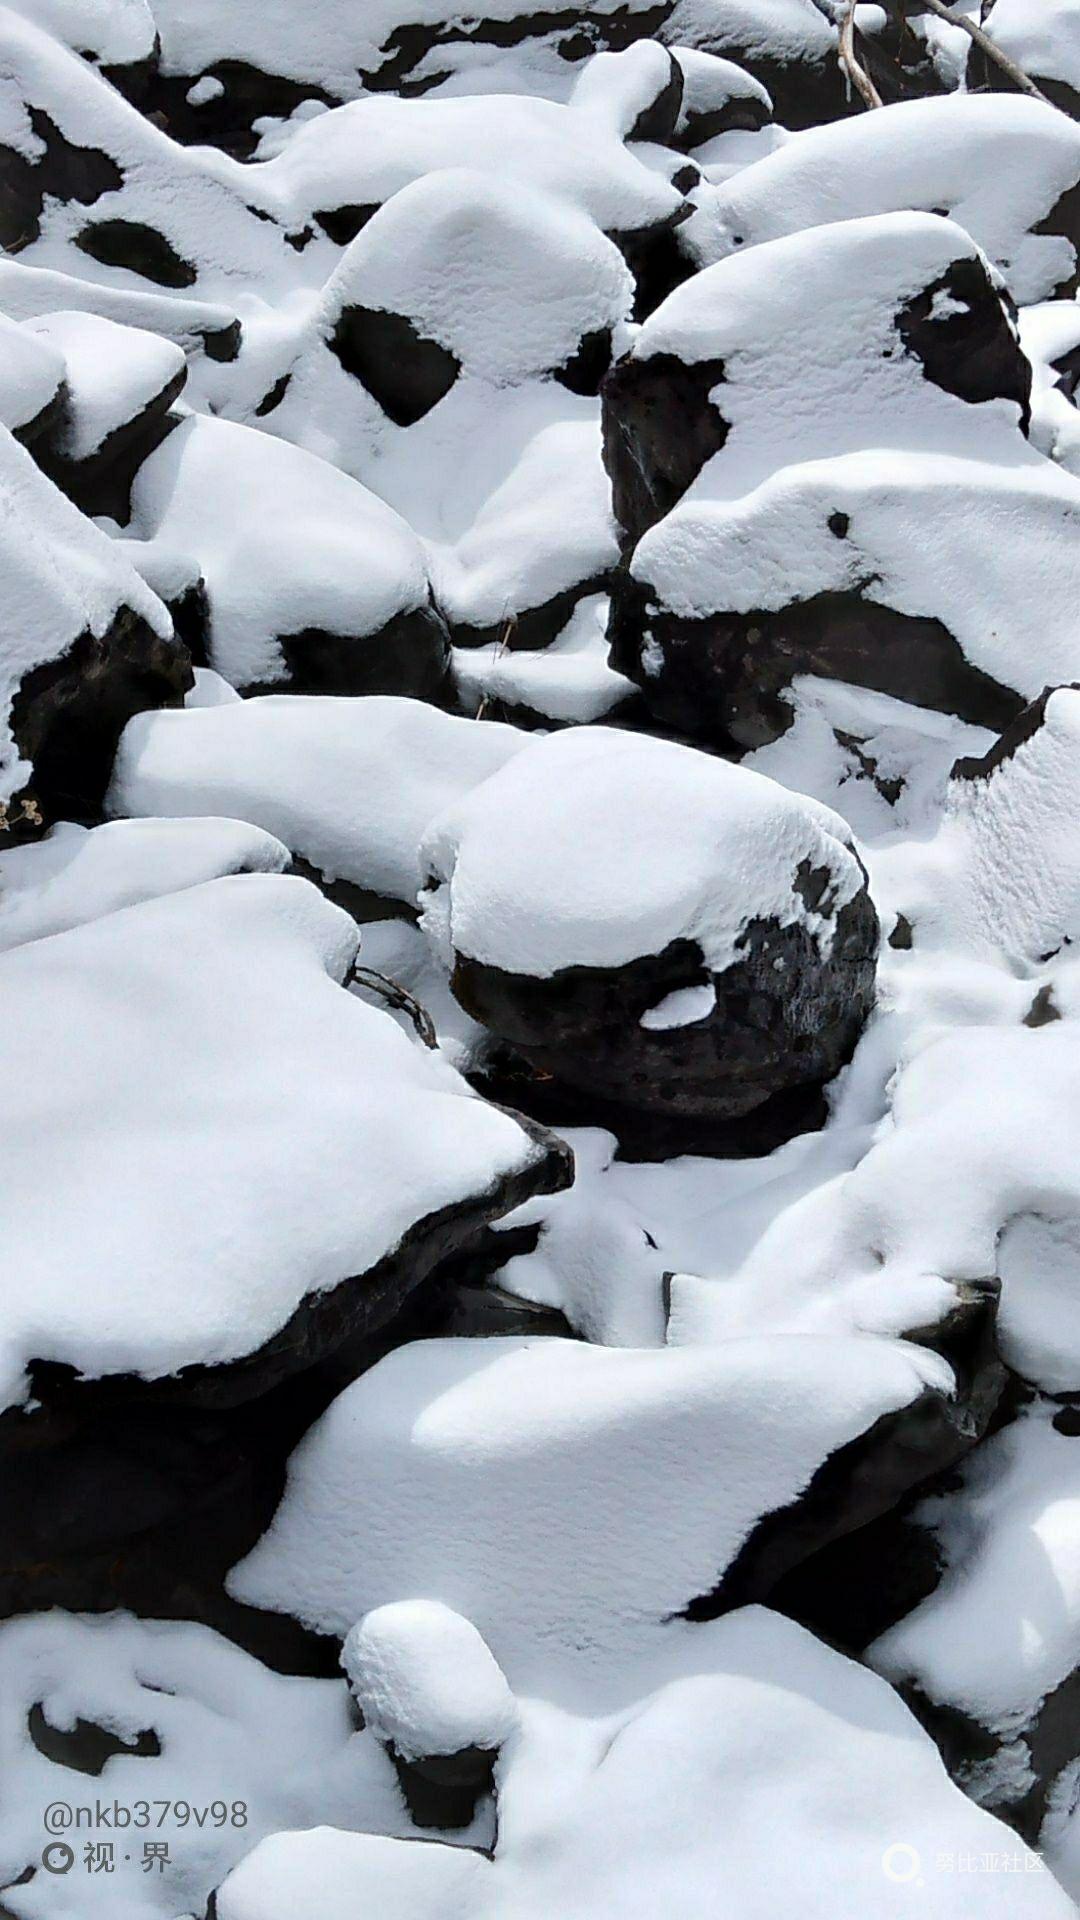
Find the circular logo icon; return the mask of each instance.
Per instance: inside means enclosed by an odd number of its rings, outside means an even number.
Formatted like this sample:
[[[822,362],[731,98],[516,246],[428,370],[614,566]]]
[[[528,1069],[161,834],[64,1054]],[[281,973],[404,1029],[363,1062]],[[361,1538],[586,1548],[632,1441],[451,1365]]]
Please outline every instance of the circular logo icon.
[[[915,1882],[919,1879],[921,1868],[921,1856],[916,1848],[906,1843],[895,1843],[886,1849],[882,1857],[882,1869],[887,1879],[895,1883]]]
[[[42,1854],[42,1864],[47,1871],[53,1874],[67,1874],[74,1864],[74,1851],[66,1842],[54,1841],[45,1847]]]

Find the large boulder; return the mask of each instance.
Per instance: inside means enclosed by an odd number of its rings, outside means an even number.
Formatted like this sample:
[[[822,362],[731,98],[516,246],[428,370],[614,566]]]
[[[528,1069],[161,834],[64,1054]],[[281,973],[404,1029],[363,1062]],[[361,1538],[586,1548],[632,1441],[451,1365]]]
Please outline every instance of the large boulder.
[[[720,185],[708,223],[694,224],[703,265],[765,241],[827,223],[906,209],[930,210],[953,217],[997,266],[1018,304],[1067,295],[1076,290],[1080,233],[1080,130],[1049,106],[1029,97],[973,94],[904,102],[828,126],[816,126]],[[1004,172],[1010,177],[1010,193],[998,190]]]
[[[612,606],[612,665],[633,677],[659,723],[736,751],[761,746],[791,724],[791,679],[807,672],[842,680],[987,726],[1004,726],[1047,680],[1073,678],[1076,545],[1061,535],[1080,515],[1078,483],[1024,440],[1032,378],[999,286],[981,253],[954,223],[930,215],[895,213],[792,234],[724,260],[669,296],[605,384],[605,451],[628,552]]]
[[[862,1335],[764,1335],[689,1350],[621,1350],[556,1339],[418,1342],[389,1354],[334,1401],[293,1456],[282,1504],[266,1537],[228,1578],[233,1597],[344,1638],[358,1616],[406,1594],[422,1595],[468,1615],[516,1692],[573,1701],[583,1686],[596,1701],[617,1697],[643,1662],[684,1640],[697,1623],[769,1591],[773,1581],[817,1547],[894,1504],[904,1490],[964,1454],[974,1438],[967,1399],[945,1359],[912,1342]]]
[[[540,1072],[609,1108],[689,1121],[741,1117],[779,1093],[827,1080],[849,1056],[872,1001],[878,926],[860,862],[838,817],[759,777],[683,747],[604,728],[577,728],[536,742],[431,825],[423,850],[426,872],[424,923],[445,958],[456,998]]]

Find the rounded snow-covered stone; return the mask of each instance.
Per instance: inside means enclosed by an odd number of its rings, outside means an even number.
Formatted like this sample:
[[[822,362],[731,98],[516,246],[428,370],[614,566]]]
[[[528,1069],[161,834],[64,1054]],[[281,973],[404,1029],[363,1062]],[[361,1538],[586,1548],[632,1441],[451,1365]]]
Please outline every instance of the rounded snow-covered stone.
[[[601,53],[587,63],[576,84],[571,103],[601,125],[608,124],[622,139],[647,141],[661,145],[670,143],[680,117],[684,87],[682,67],[672,53],[655,41],[641,39],[621,53]]]
[[[453,991],[463,1006],[544,1073],[623,1106],[677,1116],[726,1118],[746,1113],[781,1090],[828,1078],[849,1055],[872,1000],[878,927],[861,863],[838,817],[763,778],[686,747],[603,728],[577,728],[537,742],[431,825],[421,855],[427,869],[424,922],[452,970]]]
[[[286,1490],[269,1532],[228,1577],[233,1597],[344,1636],[358,1617],[408,1591],[453,1607],[475,1623],[519,1700],[534,1692],[563,1701],[617,1697],[643,1661],[678,1642],[687,1619],[696,1623],[769,1593],[778,1577],[824,1544],[893,1506],[904,1490],[964,1454],[982,1428],[950,1363],[913,1341],[858,1335],[787,1335],[771,1331],[693,1348],[624,1349],[555,1338],[431,1339],[398,1348],[348,1387],[310,1430],[290,1461]]]
[[[195,415],[183,421],[141,466],[132,489],[132,532],[145,540],[159,540],[197,558],[205,584],[209,607],[209,663],[239,688],[288,684],[306,692],[406,692],[429,698],[441,692],[450,659],[445,629],[431,603],[424,552],[411,527],[376,495],[313,454],[234,422]]]
[[[952,216],[1000,270],[1019,305],[1063,295],[1076,288],[1080,167],[1080,129],[1045,103],[1020,95],[962,94],[897,103],[881,116],[861,113],[832,125],[816,127],[735,175],[718,188],[704,260],[714,260],[772,239],[832,222],[905,209],[931,209]]]
[[[1058,108],[1080,119],[1080,7],[1075,0],[1042,0],[1036,9],[1025,4],[1025,0],[996,0],[981,22],[988,37]],[[997,89],[1011,92],[1013,84],[1000,66],[979,47],[973,44],[969,50],[967,84],[973,90]]]
[[[365,1615],[348,1633],[342,1649],[341,1661],[367,1726],[383,1744],[391,1745],[404,1760],[419,1760],[432,1755],[455,1755],[470,1747],[496,1751],[517,1725],[517,1708],[507,1681],[485,1641],[470,1621],[440,1601],[419,1599],[384,1604]]]
[[[569,1152],[541,1130],[479,1101],[439,1055],[409,1041],[391,1019],[342,989],[359,943],[355,923],[302,879],[274,873],[232,874],[115,912],[0,955],[0,991],[9,1014],[0,1037],[0,1104],[10,1118],[0,1230],[0,1260],[10,1277],[0,1317],[0,1406],[32,1422],[27,1400],[49,1401],[44,1380],[33,1394],[30,1369],[39,1361],[80,1376],[84,1396],[104,1377],[126,1402],[233,1405],[251,1398],[392,1316],[412,1287],[480,1225],[548,1183],[565,1184]]]
[[[322,297],[322,328],[335,354],[365,385],[397,424],[409,425],[437,404],[461,371],[504,386],[552,373],[579,391],[595,390],[610,358],[612,330],[629,316],[633,284],[620,252],[584,213],[534,189],[462,168],[439,171],[405,187],[378,211],[350,247]]]
[[[165,409],[180,392],[186,378],[186,358],[180,346],[149,331],[121,325],[100,315],[77,311],[59,311],[25,322],[26,330],[64,356],[68,391],[64,421],[55,438],[55,449],[65,462],[80,464],[117,450],[121,435],[125,444],[144,433],[151,416]]]
[[[677,0],[661,30],[663,40],[679,53],[684,48],[719,57],[749,71],[775,103],[777,118],[785,128],[803,129],[840,118],[858,108],[838,63],[836,28],[813,0],[724,0]]]
[[[683,77],[682,103],[671,144],[690,151],[721,134],[736,131],[756,131],[772,120],[772,101],[766,88],[751,74],[731,60],[690,47],[674,46],[673,52]]]
[[[33,442],[54,422],[60,410],[66,369],[62,353],[47,341],[36,339],[33,332],[7,319],[0,312],[0,423],[25,444]]]

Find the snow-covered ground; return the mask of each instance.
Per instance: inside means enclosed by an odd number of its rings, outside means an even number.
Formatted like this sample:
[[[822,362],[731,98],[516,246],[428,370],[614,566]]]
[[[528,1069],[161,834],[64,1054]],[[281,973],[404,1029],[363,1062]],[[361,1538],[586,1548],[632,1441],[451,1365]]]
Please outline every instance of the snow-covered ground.
[[[484,0],[11,0],[0,8],[0,1914],[26,1920],[768,1920],[1066,1920],[1080,1897],[1080,4],[1001,0],[953,18],[834,0]]]

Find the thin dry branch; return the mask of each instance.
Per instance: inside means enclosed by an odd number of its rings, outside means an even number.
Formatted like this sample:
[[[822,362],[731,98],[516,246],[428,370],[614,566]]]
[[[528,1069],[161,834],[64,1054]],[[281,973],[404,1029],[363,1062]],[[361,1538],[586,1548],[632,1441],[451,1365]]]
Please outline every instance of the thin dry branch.
[[[840,65],[849,82],[853,85],[868,108],[880,108],[883,104],[882,99],[869,76],[858,60],[855,52],[854,31],[854,16],[858,0],[846,0],[839,26],[838,56]]]
[[[430,1049],[436,1049],[438,1042],[434,1022],[423,1004],[397,981],[375,969],[357,964],[352,968],[351,981],[383,998],[391,1008],[406,1012],[423,1044]]]
[[[504,656],[510,645],[517,625],[516,615],[507,615],[502,633],[493,653],[492,667]],[[489,704],[490,694],[487,690],[482,696],[478,706],[475,718],[479,720],[484,718]]]
[[[1051,104],[1037,86],[1027,75],[994,41],[979,24],[966,15],[957,12],[940,0],[919,0],[922,6],[950,25],[964,31],[980,49],[1011,81],[1018,90],[1046,104]]]

